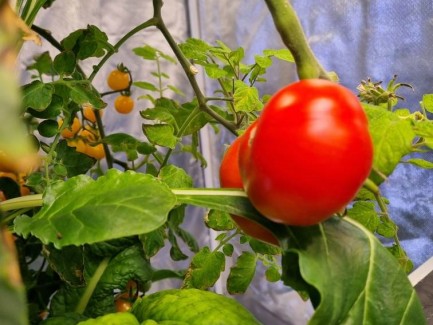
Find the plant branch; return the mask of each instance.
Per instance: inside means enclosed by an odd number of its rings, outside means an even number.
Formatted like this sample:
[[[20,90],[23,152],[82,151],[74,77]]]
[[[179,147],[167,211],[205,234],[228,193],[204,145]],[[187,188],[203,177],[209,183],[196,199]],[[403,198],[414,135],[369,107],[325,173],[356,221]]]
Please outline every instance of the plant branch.
[[[236,129],[237,131],[236,125],[226,120],[214,111],[208,106],[206,102],[206,98],[201,91],[199,86],[195,78],[196,70],[195,66],[191,64],[189,60],[185,57],[169,31],[166,26],[162,18],[161,13],[161,9],[163,4],[162,0],[153,0],[154,8],[154,18],[156,22],[156,26],[161,32],[177,58],[183,69],[190,83],[197,98],[199,104],[199,108],[225,127],[231,132],[236,135],[237,135]]]
[[[135,34],[142,30],[156,25],[156,21],[155,18],[152,18],[137,26],[128,32],[113,46],[113,50],[112,51],[108,51],[98,64],[95,66],[91,74],[87,80],[92,81],[101,68],[110,57],[117,52],[120,47],[131,37]]]
[[[100,263],[95,271],[95,272],[89,281],[85,290],[82,296],[75,309],[75,312],[79,314],[83,314],[90,300],[97,285],[106,269],[109,264],[110,258],[106,256]]]
[[[318,61],[308,43],[300,22],[295,11],[289,1],[290,0],[265,0],[266,3],[271,14],[275,25],[284,43],[293,55],[297,68],[298,77],[301,79],[309,79],[314,78],[329,79],[327,74]]]

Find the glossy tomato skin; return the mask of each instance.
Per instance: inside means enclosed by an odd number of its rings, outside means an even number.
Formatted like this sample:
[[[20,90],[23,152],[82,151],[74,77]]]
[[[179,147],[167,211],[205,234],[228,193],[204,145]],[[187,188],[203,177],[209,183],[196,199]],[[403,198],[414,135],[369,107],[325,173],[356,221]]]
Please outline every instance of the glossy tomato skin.
[[[372,166],[373,148],[368,128],[368,120],[357,98],[352,92],[340,85],[326,80],[310,79],[297,82],[287,86],[275,94],[266,105],[257,124],[251,131],[248,139],[240,144],[239,163],[244,187],[250,200],[257,210],[273,221],[296,226],[306,226],[316,224],[328,218],[345,207],[354,197],[369,174]]]
[[[225,153],[222,160],[219,171],[221,187],[243,189],[242,180],[240,174],[238,160],[239,162],[239,148],[242,141],[247,138],[250,128],[244,134],[234,140]],[[264,227],[257,223],[241,216],[231,215],[232,219],[243,232],[252,237],[271,244],[278,245],[278,241],[272,233]]]

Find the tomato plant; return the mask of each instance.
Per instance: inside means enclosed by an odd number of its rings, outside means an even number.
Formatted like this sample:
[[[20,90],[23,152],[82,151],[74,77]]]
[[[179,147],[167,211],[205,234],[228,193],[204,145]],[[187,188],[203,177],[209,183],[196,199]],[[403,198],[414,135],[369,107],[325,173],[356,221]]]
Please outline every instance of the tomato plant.
[[[116,111],[121,114],[128,114],[133,110],[134,106],[134,101],[130,96],[124,95],[120,95],[115,98],[114,105]]]
[[[392,79],[384,90],[379,82],[361,81],[359,100],[347,89],[333,82],[311,51],[293,8],[287,0],[265,0],[286,48],[266,49],[253,55],[241,47],[232,48],[220,40],[211,45],[204,40],[173,35],[163,17],[163,0],[152,0],[153,16],[127,31],[115,42],[95,24],[72,31],[62,39],[33,23],[39,9],[48,8],[53,1],[18,0],[14,13],[7,5],[0,6],[0,15],[9,21],[7,32],[0,21],[0,108],[0,171],[0,270],[0,297],[7,297],[0,305],[0,312],[13,324],[88,324],[92,323],[185,322],[214,325],[213,320],[230,325],[256,325],[260,322],[233,299],[209,292],[217,287],[228,295],[242,295],[253,285],[260,289],[288,286],[310,301],[314,309],[310,324],[358,323],[397,324],[425,324],[420,302],[406,275],[413,267],[399,239],[398,230],[380,186],[401,162],[427,168],[432,167],[427,155],[433,148],[433,124],[427,113],[433,113],[432,94],[422,98],[422,110],[413,113],[398,108],[401,84]],[[263,93],[266,74],[276,59],[295,67],[301,80],[272,95]],[[23,42],[42,39],[53,46],[39,52],[22,72],[24,78],[15,78],[8,58],[17,56]],[[206,135],[223,140],[228,133],[238,136],[222,157],[219,172],[221,188],[215,188],[201,175],[216,176],[215,161],[221,157],[217,145],[208,148]],[[145,30],[148,37],[155,33],[167,42],[168,53],[152,45],[153,37],[126,54],[122,45]],[[122,123],[114,110],[104,111],[113,98],[116,111],[127,115],[136,105],[140,112],[130,121],[140,134]],[[113,57],[125,53],[121,60],[139,60],[134,83],[131,72],[122,65],[112,72]],[[214,80],[216,89],[211,94],[199,84],[202,77]],[[176,83],[170,70],[184,74],[186,82]],[[159,281],[169,280],[170,290],[160,290]],[[418,159],[406,159],[414,151]],[[22,86],[16,80],[31,80]],[[105,111],[104,122],[98,117]]]
[[[373,148],[366,115],[356,96],[344,87],[329,81],[308,79],[286,86],[275,94],[266,105],[259,120],[239,149],[239,155],[242,156],[240,169],[244,185],[249,198],[258,210],[273,221],[298,226],[312,225],[320,222],[343,210],[355,196],[369,175],[372,166]]]

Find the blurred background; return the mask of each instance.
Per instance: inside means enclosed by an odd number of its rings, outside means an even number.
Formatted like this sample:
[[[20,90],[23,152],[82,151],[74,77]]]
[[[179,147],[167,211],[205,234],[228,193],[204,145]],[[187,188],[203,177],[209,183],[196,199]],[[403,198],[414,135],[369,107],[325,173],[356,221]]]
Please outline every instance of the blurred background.
[[[397,81],[411,84],[414,89],[404,88],[399,94],[406,98],[398,106],[417,111],[423,94],[433,93],[433,2],[429,0],[331,0],[324,2],[308,0],[292,0],[313,50],[325,69],[337,72],[341,83],[355,92],[360,81],[368,78],[386,83],[395,75],[399,75]],[[190,37],[200,38],[211,44],[220,39],[232,48],[244,47],[246,55],[246,62],[252,62],[255,55],[266,49],[284,48],[264,1],[260,0],[172,0],[164,2],[163,13],[167,26],[179,43]],[[433,216],[432,173],[409,165],[401,164],[382,186],[383,195],[390,199],[390,214],[399,227],[402,244],[417,267],[433,255],[433,228],[430,223]],[[51,31],[54,37],[60,40],[76,29],[94,24],[108,34],[111,44],[115,43],[129,30],[153,16],[152,1],[77,0],[73,1],[56,0],[50,9],[40,11],[34,24]],[[265,324],[305,324],[312,312],[310,304],[301,300],[298,295],[279,283],[271,284],[264,279],[264,274],[259,269],[252,286],[245,295],[236,297],[246,306]],[[132,52],[133,48],[148,44],[168,54],[173,55],[160,33],[152,28],[138,33],[127,42],[117,54],[113,55],[96,77],[95,86],[101,92],[107,91],[106,76],[120,63],[124,63],[131,71],[135,81],[148,80],[152,68],[147,61],[141,60]],[[233,135],[222,129],[218,134],[211,128],[205,128],[200,135],[201,150],[209,165],[203,172],[196,160],[179,155],[175,156],[176,163],[184,166],[194,178],[194,185],[198,187],[218,187],[218,167],[226,145],[234,139]],[[136,99],[143,94],[137,87],[131,95],[137,100],[134,114],[122,116],[113,112],[112,105],[114,97],[103,97],[109,104],[103,117],[107,133],[126,131],[139,138],[143,138],[139,111],[147,108],[147,102]],[[267,82],[259,86],[261,94],[270,94],[296,79],[294,65],[276,60],[265,76]],[[191,229],[201,243],[213,246],[215,235],[196,220],[203,217],[204,211],[197,209],[190,209],[185,228]],[[44,40],[42,48],[31,43],[25,44],[20,60],[23,84],[31,79],[26,67],[31,63],[34,56],[47,50],[56,55],[57,51]],[[180,66],[163,62],[162,71],[169,75],[171,84],[183,90],[188,98],[192,98],[192,91]],[[214,81],[205,77],[202,70],[196,77],[204,93],[211,96],[216,88]],[[162,265],[172,262],[160,253],[158,262]],[[216,292],[225,293],[223,284],[219,282],[215,287]],[[94,63],[90,60],[83,66],[85,71],[89,71]],[[160,285],[169,287],[177,284],[171,282]]]

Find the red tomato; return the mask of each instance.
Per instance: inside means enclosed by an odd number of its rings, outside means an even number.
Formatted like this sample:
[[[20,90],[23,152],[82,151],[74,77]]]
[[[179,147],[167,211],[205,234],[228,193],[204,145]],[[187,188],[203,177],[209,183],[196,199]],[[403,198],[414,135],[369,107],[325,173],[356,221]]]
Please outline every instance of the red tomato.
[[[240,174],[238,161],[239,151],[239,145],[249,133],[251,126],[244,134],[236,139],[227,150],[225,153],[221,163],[219,172],[220,176],[220,181],[221,187],[230,188],[236,188],[243,189],[242,180]],[[275,245],[279,245],[278,241],[272,233],[264,227],[257,223],[249,219],[239,216],[231,215],[232,219],[245,234],[258,239]]]
[[[252,128],[247,140],[242,142],[239,151],[239,165],[244,187],[250,200],[257,210],[273,221],[290,225],[303,226],[316,224],[328,218],[345,207],[354,197],[368,176],[372,166],[373,150],[371,138],[368,129],[368,120],[357,98],[352,92],[340,85],[326,80],[312,79],[297,82],[287,86],[275,94],[266,105],[256,126]]]

